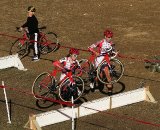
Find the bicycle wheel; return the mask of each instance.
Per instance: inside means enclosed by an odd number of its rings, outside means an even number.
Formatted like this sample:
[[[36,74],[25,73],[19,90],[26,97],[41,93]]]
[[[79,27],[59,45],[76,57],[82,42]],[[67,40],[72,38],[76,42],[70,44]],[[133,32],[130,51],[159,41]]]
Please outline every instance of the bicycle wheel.
[[[62,101],[66,102],[70,102],[72,101],[72,97],[73,95],[73,100],[75,101],[79,99],[82,95],[84,91],[84,84],[83,80],[79,77],[75,76],[73,76],[73,79],[75,83],[76,84],[72,85],[70,79],[68,78],[61,83],[59,89],[59,96]]]
[[[108,81],[106,76],[104,72],[104,68],[109,66],[108,65],[106,62],[107,61],[104,61],[98,66],[97,71],[97,76],[100,82],[105,83],[103,84],[108,84],[112,83],[111,84],[118,82],[123,75],[124,71],[124,67],[122,63],[117,59],[111,59],[111,67],[109,67],[110,74],[111,78],[111,81],[110,82]]]
[[[49,96],[51,93],[51,89],[50,89],[52,85],[55,85],[55,79],[47,72],[43,72],[45,73],[42,73],[39,75],[37,77],[34,81],[32,87],[32,93],[36,99],[42,99],[42,97],[49,97]]]
[[[48,33],[42,35],[40,39],[40,46],[39,50],[41,54],[45,54],[49,53],[53,51],[56,51],[60,46],[60,44],[58,42],[57,35],[56,34],[52,32],[48,32]]]
[[[20,41],[20,39],[16,39],[18,40],[15,40],[15,42],[13,42],[11,47],[10,50],[9,54],[11,55],[14,54],[18,53],[18,55],[21,59],[22,58],[28,53],[28,42],[25,41],[23,45]]]
[[[90,63],[89,62],[87,59],[82,59],[79,61],[82,71],[82,75],[81,76],[84,81],[85,82],[89,81],[90,77],[90,73],[93,68],[93,65]]]

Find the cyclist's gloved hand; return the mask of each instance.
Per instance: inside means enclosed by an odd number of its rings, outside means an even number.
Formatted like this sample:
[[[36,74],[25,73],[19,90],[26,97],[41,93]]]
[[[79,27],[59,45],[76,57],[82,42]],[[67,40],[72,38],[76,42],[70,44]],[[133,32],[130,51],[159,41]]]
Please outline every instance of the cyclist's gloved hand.
[[[22,31],[21,27],[16,27],[16,31],[21,32]]]

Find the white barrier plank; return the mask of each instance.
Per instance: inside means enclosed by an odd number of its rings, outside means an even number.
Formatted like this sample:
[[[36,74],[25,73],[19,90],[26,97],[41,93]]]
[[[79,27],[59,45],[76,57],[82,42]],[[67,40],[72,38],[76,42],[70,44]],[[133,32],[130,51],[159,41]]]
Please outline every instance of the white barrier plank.
[[[145,100],[145,90],[144,88],[140,88],[140,89],[135,90],[120,94],[116,95],[111,97],[112,102],[111,104],[111,108],[114,108],[123,106],[135,103],[140,102]]]
[[[145,101],[146,99],[146,88],[139,88],[139,89],[127,92],[122,93],[120,94],[114,95],[110,97],[106,97],[95,100],[88,102],[83,103],[82,105],[76,108],[74,108],[74,110],[76,114],[77,118],[80,117],[96,113],[100,111],[104,111],[113,108],[115,108],[127,105],[134,103],[140,102],[141,101]],[[43,113],[39,114],[36,115],[36,120],[40,127],[41,127],[57,123],[62,122],[68,120],[70,120],[72,117],[72,108],[67,108],[69,107],[65,108],[64,108]],[[154,98],[153,99],[154,101]]]
[[[108,97],[104,97],[106,98],[102,98],[100,99],[94,100],[90,102],[83,103],[82,106],[81,106],[77,109],[79,109],[78,117],[80,117],[96,113],[100,111],[104,111],[110,108],[110,98]]]
[[[67,108],[69,107],[65,108],[64,108],[48,112],[36,115],[36,120],[40,126],[41,127],[55,123],[61,122],[63,121],[70,120],[72,117],[72,112],[71,108]]]
[[[25,69],[21,61],[18,56],[18,54],[14,54],[16,55],[11,55],[3,57],[0,57],[0,69],[4,69],[12,67],[15,67],[19,69],[20,70],[24,70],[25,71],[28,69]]]

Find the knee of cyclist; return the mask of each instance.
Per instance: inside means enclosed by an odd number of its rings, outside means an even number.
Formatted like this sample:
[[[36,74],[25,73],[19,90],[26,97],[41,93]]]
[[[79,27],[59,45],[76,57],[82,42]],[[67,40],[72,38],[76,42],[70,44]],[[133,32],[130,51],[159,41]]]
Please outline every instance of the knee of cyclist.
[[[113,89],[113,88],[112,84],[107,84],[106,88],[107,87],[109,89]]]

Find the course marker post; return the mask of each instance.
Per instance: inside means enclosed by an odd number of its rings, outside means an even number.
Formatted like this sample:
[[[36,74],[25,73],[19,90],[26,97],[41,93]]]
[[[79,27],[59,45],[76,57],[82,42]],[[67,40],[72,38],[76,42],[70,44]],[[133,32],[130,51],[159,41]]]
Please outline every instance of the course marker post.
[[[72,105],[72,130],[75,130],[74,125],[75,127],[75,121],[74,123],[75,117],[74,105]],[[72,104],[74,104],[73,95],[72,97]]]
[[[7,123],[11,124],[10,114],[8,105],[8,101],[6,93],[6,91],[5,87],[3,87],[4,94],[5,98],[6,107],[8,119],[8,122]],[[4,86],[4,82],[3,80],[2,82],[2,86]]]

